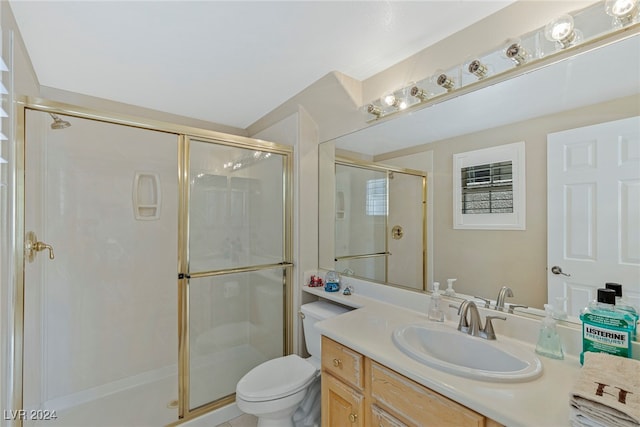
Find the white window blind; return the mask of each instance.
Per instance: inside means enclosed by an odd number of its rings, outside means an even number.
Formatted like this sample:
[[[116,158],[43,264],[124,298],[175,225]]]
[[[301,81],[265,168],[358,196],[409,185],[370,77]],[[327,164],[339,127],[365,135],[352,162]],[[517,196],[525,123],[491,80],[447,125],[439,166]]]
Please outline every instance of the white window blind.
[[[366,214],[372,216],[387,215],[387,182],[386,178],[381,178],[379,179],[371,179],[367,180],[366,191]]]
[[[512,161],[501,162],[470,166],[461,169],[462,209],[463,214],[513,213],[513,184]]]

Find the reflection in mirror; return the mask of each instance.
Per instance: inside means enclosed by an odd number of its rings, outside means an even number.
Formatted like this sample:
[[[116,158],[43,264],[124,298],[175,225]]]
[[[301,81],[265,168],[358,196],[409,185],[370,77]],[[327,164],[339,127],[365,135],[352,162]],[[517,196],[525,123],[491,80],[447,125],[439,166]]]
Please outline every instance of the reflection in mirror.
[[[627,185],[626,200],[615,202],[615,206],[628,206],[626,211],[606,216],[605,222],[624,218],[628,227],[618,247],[625,247],[623,266],[612,265],[607,276],[584,274],[599,254],[576,253],[569,256],[578,266],[562,282],[550,272],[552,266],[564,267],[561,260],[552,259],[549,245],[558,244],[547,235],[547,217],[562,216],[547,200],[547,187],[560,185],[548,180],[556,166],[547,166],[547,144],[549,135],[561,132],[640,116],[640,37],[636,31],[584,49],[555,63],[447,100],[393,118],[320,145],[320,170],[326,174],[333,172],[335,150],[344,150],[373,163],[394,164],[426,171],[429,178],[429,206],[427,247],[431,247],[432,264],[427,275],[428,289],[433,281],[445,282],[450,277],[458,278],[455,288],[458,293],[469,296],[480,296],[495,301],[501,288],[508,285],[513,291],[513,297],[506,298],[505,304],[518,304],[541,309],[545,303],[563,302],[564,308],[575,311],[583,302],[567,302],[572,290],[586,289],[580,284],[590,280],[600,287],[607,281],[622,282],[626,295],[640,295],[640,280],[632,281],[624,278],[640,276],[640,214],[631,201],[639,198],[637,185]],[[457,229],[453,228],[453,156],[459,153],[507,144],[524,140],[526,156],[526,224],[523,230],[479,230]],[[637,153],[627,157],[634,170],[640,170],[640,135],[622,134],[616,129],[606,142],[597,146],[617,159],[622,140],[627,153]],[[320,246],[319,267],[335,268],[334,244]],[[333,223],[320,213],[320,234],[330,224],[333,237]],[[583,234],[584,226],[556,232]],[[333,205],[333,200],[322,199],[322,187],[326,184],[321,177],[321,204]],[[616,190],[600,189],[600,193],[620,193]],[[585,301],[592,297],[588,290],[582,293]],[[600,174],[611,174],[607,169]]]
[[[416,171],[405,170],[360,162],[337,159],[335,166],[335,269],[344,274],[421,290],[425,290],[425,203],[426,175]]]

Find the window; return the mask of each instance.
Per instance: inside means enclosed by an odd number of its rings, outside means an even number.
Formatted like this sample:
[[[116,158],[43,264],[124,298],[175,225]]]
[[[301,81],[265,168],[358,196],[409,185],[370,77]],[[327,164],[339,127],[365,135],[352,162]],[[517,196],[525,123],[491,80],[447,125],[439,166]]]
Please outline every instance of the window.
[[[494,147],[462,153],[454,154],[453,159],[453,225],[455,229],[484,229],[525,230],[525,145],[523,141]]]
[[[492,163],[461,168],[462,214],[513,213],[513,194],[512,161],[506,161],[504,162]]]
[[[387,215],[387,181],[385,177],[380,179],[371,179],[367,180],[366,189],[366,215],[375,216]]]

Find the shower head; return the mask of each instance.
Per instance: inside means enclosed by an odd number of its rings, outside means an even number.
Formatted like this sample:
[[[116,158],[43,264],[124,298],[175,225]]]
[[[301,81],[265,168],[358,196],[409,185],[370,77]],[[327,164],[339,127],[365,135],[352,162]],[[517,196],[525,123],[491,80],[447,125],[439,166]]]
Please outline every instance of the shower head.
[[[53,113],[49,113],[54,121],[51,125],[50,125],[52,129],[63,129],[68,127],[72,125],[67,121],[63,120],[59,117]]]

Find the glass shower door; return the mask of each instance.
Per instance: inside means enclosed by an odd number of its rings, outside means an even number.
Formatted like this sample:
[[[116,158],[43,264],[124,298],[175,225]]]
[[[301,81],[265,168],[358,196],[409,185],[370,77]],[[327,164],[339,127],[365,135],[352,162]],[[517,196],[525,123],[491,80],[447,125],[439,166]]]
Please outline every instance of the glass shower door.
[[[285,276],[287,268],[286,230],[287,224],[286,205],[287,155],[202,141],[190,140],[189,145],[188,248],[188,271],[186,275],[187,351],[182,353],[188,367],[182,386],[188,393],[188,412],[208,404],[233,397],[238,380],[251,369],[264,361],[283,355],[286,350]]]
[[[388,209],[388,191],[387,174],[386,170],[376,170],[350,165],[336,164],[335,169],[336,191],[335,248],[337,271],[380,281],[386,281],[386,259],[388,255],[386,234]]]

